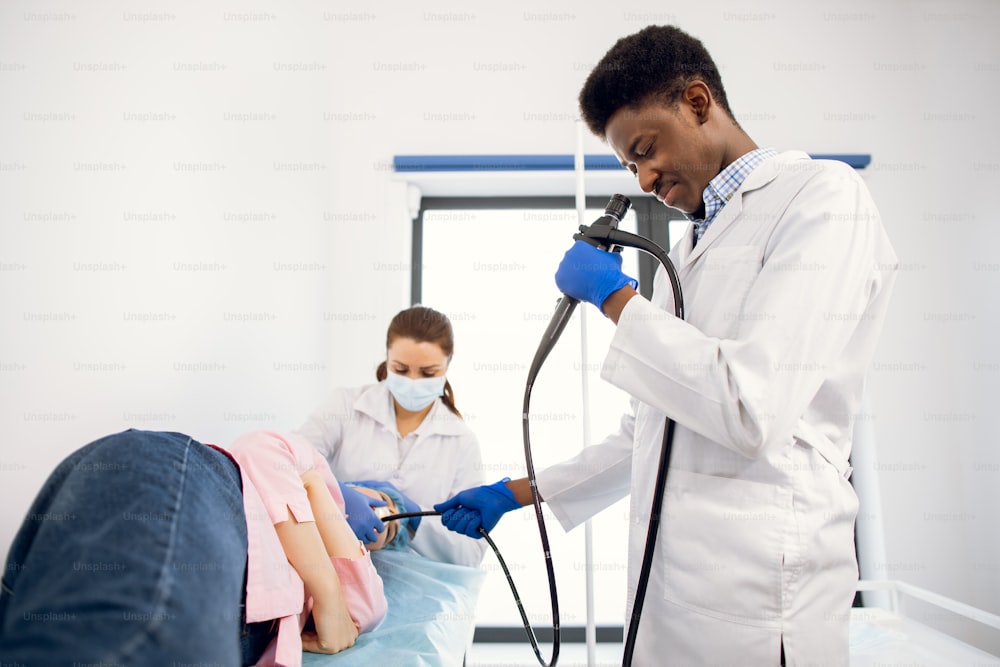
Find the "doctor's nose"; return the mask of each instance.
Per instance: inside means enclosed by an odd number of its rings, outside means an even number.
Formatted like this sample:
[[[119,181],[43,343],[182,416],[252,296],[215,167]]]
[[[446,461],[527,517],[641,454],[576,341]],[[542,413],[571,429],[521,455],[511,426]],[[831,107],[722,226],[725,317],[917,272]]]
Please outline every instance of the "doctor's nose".
[[[650,193],[654,193],[655,187],[660,175],[657,171],[643,167],[637,167],[636,177],[640,188],[643,192]]]

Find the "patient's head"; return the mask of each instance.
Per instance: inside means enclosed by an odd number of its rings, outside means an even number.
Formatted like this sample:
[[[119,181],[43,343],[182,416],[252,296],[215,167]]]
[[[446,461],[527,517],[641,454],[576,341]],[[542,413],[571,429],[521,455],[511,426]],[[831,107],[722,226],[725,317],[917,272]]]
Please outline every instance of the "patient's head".
[[[387,516],[398,513],[399,509],[395,501],[387,494],[376,489],[363,486],[355,486],[354,489],[370,497],[382,500],[386,502],[386,506],[373,508],[376,514],[380,517]],[[379,537],[376,542],[365,544],[369,550],[379,550],[393,542],[399,531],[400,520],[384,522],[386,530],[379,533]]]

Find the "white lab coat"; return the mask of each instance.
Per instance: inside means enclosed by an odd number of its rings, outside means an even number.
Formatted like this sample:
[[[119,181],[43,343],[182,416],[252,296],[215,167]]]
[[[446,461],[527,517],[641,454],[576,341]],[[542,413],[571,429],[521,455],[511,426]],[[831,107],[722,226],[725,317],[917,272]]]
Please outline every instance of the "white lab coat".
[[[624,309],[602,369],[602,377],[633,396],[633,412],[623,417],[620,431],[574,458],[538,474],[539,491],[566,530],[631,492],[627,613],[632,609],[666,415],[677,421],[661,525],[633,665],[777,665],[782,640],[788,664],[846,665],[848,661],[848,617],[857,575],[853,530],[858,501],[848,480],[852,426],[895,276],[897,260],[866,187],[854,170],[841,162],[813,161],[804,153],[787,151],[757,166],[692,250],[690,231],[670,252],[682,284],[687,321],[674,317],[671,289],[662,269],[656,276],[653,303],[634,297]]]
[[[484,478],[478,441],[464,421],[455,415],[438,399],[419,427],[405,437],[399,436],[391,396],[384,382],[361,387],[336,389],[326,401],[310,415],[298,432],[308,439],[327,459],[338,481],[388,480],[425,510],[465,489],[483,484]],[[415,551],[434,560],[479,567],[486,543],[447,530],[435,517],[424,517],[411,544]]]

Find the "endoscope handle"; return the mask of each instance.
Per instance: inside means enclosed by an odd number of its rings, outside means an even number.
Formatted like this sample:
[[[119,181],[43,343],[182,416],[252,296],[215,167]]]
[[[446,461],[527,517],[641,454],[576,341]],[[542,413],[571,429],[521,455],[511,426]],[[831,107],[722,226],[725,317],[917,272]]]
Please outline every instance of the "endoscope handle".
[[[606,206],[604,214],[590,225],[580,225],[578,233],[573,236],[574,240],[581,240],[600,249],[613,252],[621,252],[622,246],[613,243],[609,240],[616,230],[619,224],[631,206],[631,201],[622,194],[614,194]]]
[[[578,233],[572,237],[576,240],[582,240],[602,250],[621,253],[622,246],[610,240],[619,232],[617,227],[631,206],[631,201],[623,195],[615,194],[610,198],[603,215],[590,225],[581,225]],[[539,370],[565,328],[580,301],[564,294],[557,304],[528,372],[528,376],[525,408],[527,408],[527,398]]]
[[[607,239],[613,230],[617,230],[618,220],[606,214],[590,225],[580,225],[579,232],[573,235],[573,240],[581,240],[601,250],[610,250],[613,245],[615,251],[620,252],[622,248],[612,243]]]
[[[620,245],[614,245],[608,246],[598,237],[589,236],[584,233],[578,233],[573,236],[574,240],[581,240],[601,250],[616,253],[620,253],[624,248]],[[587,226],[581,226],[581,229],[585,227]]]

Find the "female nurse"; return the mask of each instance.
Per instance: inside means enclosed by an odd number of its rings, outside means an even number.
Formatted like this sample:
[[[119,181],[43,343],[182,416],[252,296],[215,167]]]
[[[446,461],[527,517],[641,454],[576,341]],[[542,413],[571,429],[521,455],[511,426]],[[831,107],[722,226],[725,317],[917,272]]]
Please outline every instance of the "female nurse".
[[[414,306],[398,313],[387,328],[386,357],[376,369],[377,383],[358,387],[335,389],[297,431],[326,457],[337,480],[364,480],[364,485],[387,491],[390,496],[402,497],[406,512],[425,510],[460,491],[484,482],[478,441],[456,407],[453,392],[446,376],[455,346],[450,320],[443,314],[428,307]],[[411,548],[434,560],[478,567],[486,545],[448,530],[439,522],[408,520]],[[349,524],[362,542],[373,543],[385,527],[373,508],[382,502],[352,488],[351,484],[341,484]]]

